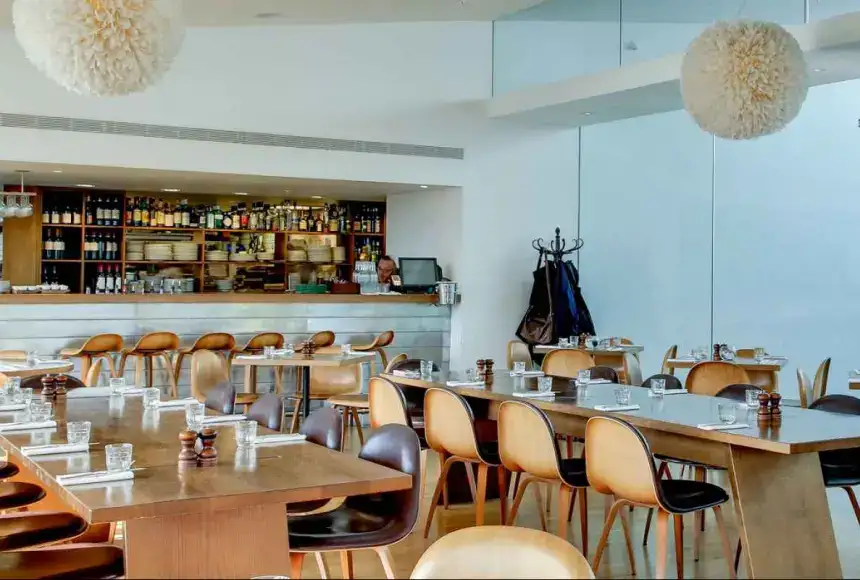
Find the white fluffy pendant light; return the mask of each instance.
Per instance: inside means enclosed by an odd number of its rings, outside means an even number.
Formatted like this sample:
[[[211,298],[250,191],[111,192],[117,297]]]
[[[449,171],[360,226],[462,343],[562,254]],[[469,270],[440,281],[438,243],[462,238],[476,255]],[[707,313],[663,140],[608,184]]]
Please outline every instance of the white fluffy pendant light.
[[[180,48],[184,37],[184,27],[181,20],[182,0],[14,0],[13,17],[16,36],[28,59],[49,78],[69,90],[82,95],[105,96],[118,96],[142,91],[159,81],[170,67]]]
[[[758,21],[717,22],[692,42],[683,60],[681,74],[681,90],[686,109],[702,129],[719,137],[738,140],[750,139],[780,131],[797,116],[806,97],[808,88],[806,64],[803,53],[795,38],[778,24]]]

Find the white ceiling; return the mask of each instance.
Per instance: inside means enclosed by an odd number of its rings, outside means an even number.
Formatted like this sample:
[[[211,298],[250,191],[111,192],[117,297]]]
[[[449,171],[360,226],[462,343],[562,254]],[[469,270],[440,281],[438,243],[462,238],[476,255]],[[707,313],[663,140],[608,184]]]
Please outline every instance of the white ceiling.
[[[243,191],[251,196],[296,199],[306,199],[315,196],[336,200],[381,201],[391,194],[428,192],[438,188],[433,185],[423,189],[420,184],[345,181],[193,172],[161,171],[145,169],[67,165],[55,165],[0,161],[0,181],[7,184],[17,184],[21,181],[16,169],[29,170],[25,177],[25,185],[35,185],[65,187],[75,187],[81,184],[91,184],[96,188],[159,193],[164,188],[180,189],[183,194],[233,194]]]
[[[445,21],[490,21],[537,4],[542,0],[185,0],[184,9],[188,26],[229,26],[307,24],[331,24],[357,22]],[[11,26],[11,7],[14,0],[0,0],[0,26]]]

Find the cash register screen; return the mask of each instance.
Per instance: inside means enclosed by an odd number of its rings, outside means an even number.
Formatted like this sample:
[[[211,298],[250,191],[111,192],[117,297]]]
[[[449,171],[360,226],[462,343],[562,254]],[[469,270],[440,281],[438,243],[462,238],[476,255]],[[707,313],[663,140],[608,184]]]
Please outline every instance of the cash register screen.
[[[434,258],[400,258],[399,263],[399,271],[404,287],[424,287],[433,286],[439,281],[437,271],[437,260]]]

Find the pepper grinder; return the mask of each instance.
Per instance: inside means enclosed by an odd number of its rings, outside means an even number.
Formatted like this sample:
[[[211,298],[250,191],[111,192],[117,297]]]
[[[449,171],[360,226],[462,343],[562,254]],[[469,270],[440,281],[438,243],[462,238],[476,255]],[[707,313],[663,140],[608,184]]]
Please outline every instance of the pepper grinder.
[[[65,397],[67,393],[66,386],[68,376],[61,374],[57,375],[55,380],[56,388],[55,395],[58,397]]]
[[[486,374],[488,375],[492,375],[493,373],[494,360],[492,359],[485,359],[484,361],[484,365],[486,369]]]
[[[760,425],[765,424],[770,424],[771,418],[770,395],[765,392],[761,392],[758,397],[759,402],[758,417],[758,421]]]
[[[198,436],[202,443],[202,449],[197,457],[199,466],[203,467],[207,467],[216,465],[218,457],[218,452],[214,446],[215,440],[218,434],[214,429],[206,427]]]
[[[195,431],[186,430],[179,433],[179,438],[181,449],[178,458],[179,467],[182,468],[192,466],[196,466],[198,457],[195,446],[198,435]]]
[[[41,378],[41,382],[42,386],[41,395],[43,399],[49,400],[54,398],[56,393],[55,381],[55,377],[51,375],[47,374]]]
[[[713,351],[712,360],[715,361],[719,361],[721,360],[720,351],[720,344],[716,343],[713,346]]]
[[[479,359],[476,361],[477,373],[480,380],[485,380],[486,378],[485,363],[485,359]]]
[[[782,419],[781,402],[781,394],[774,392],[769,395],[771,419],[771,423],[775,425],[779,425]]]

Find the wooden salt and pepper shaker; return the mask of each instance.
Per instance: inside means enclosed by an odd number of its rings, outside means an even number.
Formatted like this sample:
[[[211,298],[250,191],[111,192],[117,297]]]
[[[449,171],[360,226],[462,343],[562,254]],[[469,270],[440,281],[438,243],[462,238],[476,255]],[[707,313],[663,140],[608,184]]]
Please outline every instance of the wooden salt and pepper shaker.
[[[720,346],[717,342],[713,346],[713,351],[712,360],[715,361],[719,361],[721,360],[720,351]]]
[[[493,373],[494,360],[492,359],[485,359],[484,361],[484,365],[486,369],[486,374],[488,375],[492,375]]]
[[[48,400],[53,399],[56,393],[55,381],[55,377],[46,373],[41,379],[42,388],[41,393],[42,398]]]
[[[774,392],[769,395],[771,420],[771,423],[775,425],[779,425],[782,419],[781,402],[781,394]]]
[[[198,465],[197,464],[198,456],[195,447],[196,441],[198,437],[198,433],[188,430],[180,432],[179,437],[181,448],[178,459],[178,461],[180,468]]]
[[[765,424],[770,424],[771,420],[770,395],[766,392],[760,392],[758,398],[759,402],[758,417],[758,421],[760,425]]]
[[[61,374],[57,375],[55,380],[56,388],[55,395],[58,397],[65,397],[67,393],[66,385],[68,377],[65,375]]]
[[[479,359],[476,361],[477,373],[480,380],[485,380],[486,376],[485,365],[485,359]]]
[[[197,457],[199,466],[203,467],[207,467],[216,465],[218,456],[217,450],[215,449],[214,444],[218,434],[214,429],[207,427],[198,435],[202,442],[203,447]]]

